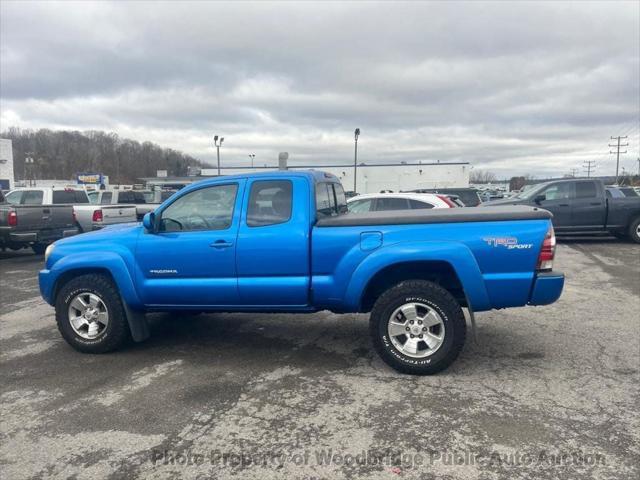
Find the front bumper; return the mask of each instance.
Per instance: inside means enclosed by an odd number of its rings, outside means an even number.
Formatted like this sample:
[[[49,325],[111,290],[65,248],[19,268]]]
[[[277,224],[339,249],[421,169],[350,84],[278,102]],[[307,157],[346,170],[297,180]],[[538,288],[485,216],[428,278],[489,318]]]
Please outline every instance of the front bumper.
[[[543,272],[536,275],[528,304],[531,305],[547,305],[557,301],[562,292],[564,284],[564,274],[562,273],[550,271],[552,272]]]
[[[53,292],[53,286],[55,282],[55,275],[53,275],[50,270],[44,269],[39,272],[38,278],[39,282],[39,287],[41,295],[46,302],[51,305],[54,305]]]

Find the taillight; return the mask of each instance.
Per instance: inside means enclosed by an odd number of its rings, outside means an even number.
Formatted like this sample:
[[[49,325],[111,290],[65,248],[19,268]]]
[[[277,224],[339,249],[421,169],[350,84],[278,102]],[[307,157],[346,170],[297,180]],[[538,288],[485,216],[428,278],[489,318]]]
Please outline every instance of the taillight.
[[[8,215],[8,225],[12,227],[16,227],[18,225],[18,221],[17,212],[13,211],[10,211]]]
[[[451,199],[444,195],[436,195],[437,197],[443,201],[451,208],[455,208],[456,206],[456,205]]]
[[[553,227],[554,226],[550,226],[545,237],[540,254],[538,258],[537,266],[537,270],[542,271],[547,271],[552,270],[553,266],[553,262],[555,253],[556,239]]]
[[[101,209],[98,209],[93,212],[92,219],[93,222],[102,222],[103,220],[103,213]]]

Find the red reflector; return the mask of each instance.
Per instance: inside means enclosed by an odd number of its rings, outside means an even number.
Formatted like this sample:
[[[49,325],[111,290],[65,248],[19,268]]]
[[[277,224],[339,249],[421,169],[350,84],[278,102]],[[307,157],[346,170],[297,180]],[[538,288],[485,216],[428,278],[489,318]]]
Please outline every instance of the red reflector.
[[[556,239],[554,231],[553,226],[550,226],[543,242],[542,248],[539,255],[537,265],[537,269],[541,271],[552,270],[553,266],[553,262],[555,253]]]
[[[8,215],[8,225],[12,227],[14,227],[18,225],[18,221],[17,212],[13,211],[10,211]]]
[[[451,208],[455,208],[456,206],[457,205],[446,196],[444,195],[436,195],[437,197],[443,201]]]
[[[93,211],[92,221],[95,222],[102,222],[103,220],[103,213],[101,209],[100,209]]]

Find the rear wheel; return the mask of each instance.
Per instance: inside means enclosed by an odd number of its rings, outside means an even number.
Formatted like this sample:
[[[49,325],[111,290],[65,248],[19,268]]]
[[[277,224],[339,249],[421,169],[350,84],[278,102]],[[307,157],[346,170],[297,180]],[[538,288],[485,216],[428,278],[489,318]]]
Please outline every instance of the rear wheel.
[[[103,353],[115,350],[125,345],[130,338],[130,332],[126,316],[118,290],[110,279],[103,275],[97,274],[88,274],[74,278],[64,285],[57,295],[56,300],[56,319],[59,331],[63,337],[74,349],[86,353]]]
[[[419,280],[412,280],[403,282],[389,289],[379,297],[372,310],[370,320],[370,330],[374,346],[384,361],[399,372],[418,375],[434,374],[447,368],[458,356],[465,342],[466,330],[466,323],[461,307],[450,293],[435,283]]]
[[[640,243],[640,217],[638,217],[631,222],[628,233],[630,238],[636,243]]]

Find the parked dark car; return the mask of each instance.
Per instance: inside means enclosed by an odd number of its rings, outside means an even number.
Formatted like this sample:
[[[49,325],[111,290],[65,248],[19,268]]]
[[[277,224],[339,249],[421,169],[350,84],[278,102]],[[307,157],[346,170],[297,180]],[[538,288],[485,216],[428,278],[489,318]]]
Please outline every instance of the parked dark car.
[[[481,200],[477,189],[471,188],[441,188],[437,189],[418,189],[412,190],[409,192],[422,193],[431,193],[455,196],[467,207],[471,207],[478,206],[481,202]]]
[[[525,205],[538,206],[553,213],[553,224],[558,234],[566,233],[575,234],[587,234],[608,232],[618,237],[630,237],[635,243],[640,243],[640,196],[616,197],[605,187],[602,181],[593,179],[568,179],[549,182],[537,185],[518,195],[511,198],[483,203],[483,206]]]

